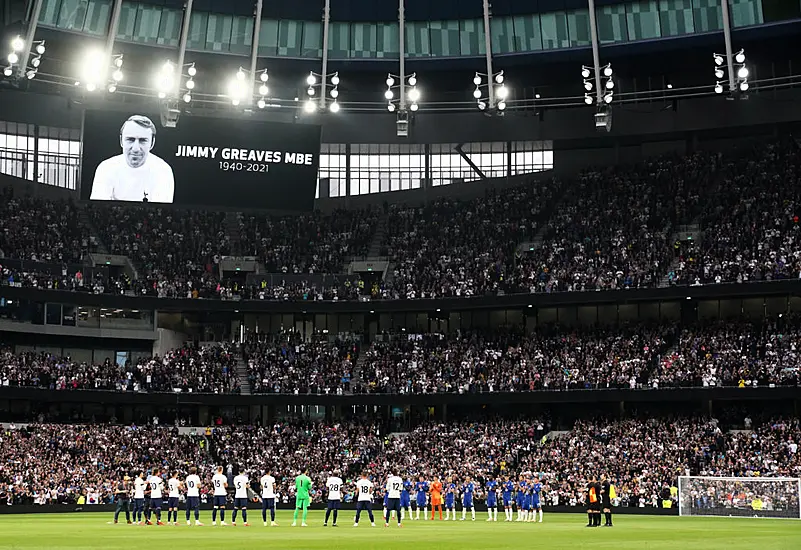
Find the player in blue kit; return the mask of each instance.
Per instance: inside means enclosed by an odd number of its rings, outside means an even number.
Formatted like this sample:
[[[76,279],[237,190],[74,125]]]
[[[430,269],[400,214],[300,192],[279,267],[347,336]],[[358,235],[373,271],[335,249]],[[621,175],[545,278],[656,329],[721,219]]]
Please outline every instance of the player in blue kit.
[[[488,515],[488,519],[485,521],[497,521],[497,492],[498,484],[496,480],[490,479],[486,484],[486,499]]]
[[[452,510],[453,514],[452,520],[456,520],[455,502],[457,487],[454,482],[452,477],[449,477],[447,481],[445,491],[446,491],[445,498],[446,517],[445,518],[446,522],[448,520]]]
[[[502,495],[505,514],[505,521],[513,521],[513,510],[512,506],[513,502],[514,482],[510,480],[508,476],[506,476],[502,489]]]
[[[534,476],[533,483],[531,489],[532,498],[531,501],[532,512],[530,521],[536,521],[537,512],[539,512],[539,521],[541,524],[543,515],[541,504],[542,483],[540,481],[539,476]]]
[[[427,507],[427,496],[429,489],[429,484],[425,481],[423,476],[420,476],[419,480],[415,485],[414,489],[416,493],[416,520],[420,520],[420,513],[421,507],[424,511],[424,520],[428,520]]]
[[[410,521],[412,519],[411,498],[411,492],[413,485],[411,480],[409,478],[403,482],[403,488],[401,492],[400,504],[401,508],[401,513],[402,519],[407,516]]]
[[[476,486],[472,482],[469,476],[467,476],[463,485],[462,486],[462,521],[466,520],[466,513],[469,508],[472,516],[472,521],[475,521],[475,508],[473,502],[473,494]]]
[[[517,487],[516,500],[517,510],[518,512],[516,522],[524,521],[526,501],[527,490],[528,490],[527,484],[523,475],[520,475]]]

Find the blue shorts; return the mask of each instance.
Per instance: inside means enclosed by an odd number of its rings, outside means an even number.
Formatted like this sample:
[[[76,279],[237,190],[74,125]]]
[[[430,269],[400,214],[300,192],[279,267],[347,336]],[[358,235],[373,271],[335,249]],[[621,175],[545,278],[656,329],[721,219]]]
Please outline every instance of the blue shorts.
[[[247,508],[248,503],[248,499],[247,498],[243,498],[239,497],[241,498],[235,498],[234,501],[234,507],[237,508]]]
[[[505,507],[510,507],[512,504],[512,499],[511,494],[508,494],[504,493],[503,496],[503,503]]]
[[[531,506],[533,509],[538,510],[541,508],[540,499],[536,498],[538,499],[532,499]]]
[[[465,508],[469,508],[473,507],[473,501],[472,496],[468,497],[466,495],[463,501],[463,505]]]
[[[327,509],[330,510],[339,510],[341,507],[341,501],[338,499],[329,499],[327,502]]]
[[[402,492],[400,502],[400,506],[403,508],[408,508],[411,506],[410,495],[408,494],[403,494]]]
[[[423,493],[423,495],[418,495],[416,501],[417,507],[425,507],[426,505],[426,497]]]
[[[150,501],[150,505],[152,509],[155,509],[160,510],[162,506],[162,502],[163,500],[161,497],[157,498],[153,498],[151,497]]]
[[[446,497],[445,503],[445,507],[448,509],[453,509],[454,507],[454,502],[453,498],[447,499]]]
[[[275,509],[275,499],[273,498],[263,498],[262,501],[262,509],[264,510],[271,509]]]
[[[356,507],[357,511],[364,510],[372,511],[372,502],[370,501],[357,501],[357,503]]]
[[[213,506],[218,507],[224,507],[226,504],[226,496],[215,496],[217,495],[213,496]]]
[[[179,506],[179,501],[178,497],[169,497],[168,502],[168,508],[178,508]]]
[[[495,494],[490,493],[487,498],[487,505],[489,508],[493,508],[497,507],[497,498]]]
[[[200,498],[197,496],[188,496],[187,499],[187,509],[194,510],[194,509],[198,509],[200,505]]]

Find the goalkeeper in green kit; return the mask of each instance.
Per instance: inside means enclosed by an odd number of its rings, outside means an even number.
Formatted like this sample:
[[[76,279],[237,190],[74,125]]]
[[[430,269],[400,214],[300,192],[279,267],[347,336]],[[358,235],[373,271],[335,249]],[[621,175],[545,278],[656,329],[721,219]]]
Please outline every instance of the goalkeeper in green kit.
[[[294,513],[292,526],[296,526],[299,510],[303,510],[301,527],[306,527],[307,525],[306,521],[308,513],[308,507],[310,503],[310,498],[311,480],[308,476],[308,470],[304,469],[302,474],[297,476],[295,480],[296,490],[296,505]]]

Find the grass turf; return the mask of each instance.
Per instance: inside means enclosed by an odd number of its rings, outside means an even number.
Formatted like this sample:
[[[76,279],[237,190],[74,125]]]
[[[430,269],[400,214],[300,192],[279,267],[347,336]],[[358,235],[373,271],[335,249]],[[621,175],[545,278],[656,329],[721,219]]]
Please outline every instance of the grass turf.
[[[279,527],[263,527],[259,510],[252,510],[249,515],[251,527],[210,526],[210,512],[204,512],[200,519],[207,524],[201,527],[186,527],[183,510],[179,515],[180,526],[141,526],[106,523],[112,519],[111,514],[79,513],[21,515],[8,514],[0,515],[0,549],[50,550],[73,549],[99,549],[152,550],[156,548],[191,548],[195,550],[252,549],[260,545],[284,549],[327,549],[350,548],[387,550],[417,548],[424,550],[473,549],[515,549],[539,546],[550,549],[568,548],[629,549],[720,549],[775,550],[801,548],[801,521],[740,518],[688,518],[615,515],[615,528],[585,528],[586,516],[545,513],[543,524],[487,523],[485,514],[478,514],[475,522],[406,521],[400,530],[393,522],[388,529],[379,521],[374,529],[365,515],[357,528],[353,527],[353,511],[340,512],[339,528],[322,527],[323,512],[310,511],[308,528],[290,527],[292,516],[290,511],[279,511]],[[230,509],[225,518],[230,522]]]

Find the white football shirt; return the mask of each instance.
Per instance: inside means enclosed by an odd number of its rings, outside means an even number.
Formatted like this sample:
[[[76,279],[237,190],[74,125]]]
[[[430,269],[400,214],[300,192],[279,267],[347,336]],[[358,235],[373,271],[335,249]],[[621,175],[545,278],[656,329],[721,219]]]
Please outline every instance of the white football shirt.
[[[390,476],[387,482],[386,489],[388,492],[388,497],[391,499],[400,499],[400,496],[403,485],[403,481],[400,477],[396,476]]]
[[[269,475],[265,475],[261,478],[260,482],[262,489],[262,498],[275,498],[274,488],[275,484],[275,478]]]
[[[213,496],[224,496],[227,494],[226,487],[227,479],[225,475],[221,474],[215,474],[212,479],[212,483],[214,488]]]
[[[150,497],[158,499],[162,498],[163,482],[162,478],[157,476],[150,476],[148,480],[151,490]]]
[[[192,474],[186,477],[187,496],[192,497],[199,497],[199,493],[201,482],[200,477],[194,474]]]
[[[179,498],[179,493],[180,481],[176,478],[171,478],[168,482],[169,492],[168,494],[169,498]]]
[[[328,489],[328,500],[341,500],[341,491],[343,483],[341,478],[337,477],[329,477],[326,482],[326,486]]]
[[[143,165],[137,168],[130,168],[122,154],[104,160],[96,169],[90,200],[127,201],[142,202],[145,196],[150,203],[172,203],[174,196],[174,177],[172,169],[165,161],[150,152]]]
[[[143,478],[137,477],[134,482],[134,499],[144,499],[144,492],[147,484]]]
[[[373,499],[372,494],[373,483],[367,479],[360,479],[357,483],[358,497],[357,501],[368,501],[372,502]]]
[[[247,498],[248,496],[247,490],[249,482],[248,476],[244,475],[239,475],[234,478],[235,498]]]

